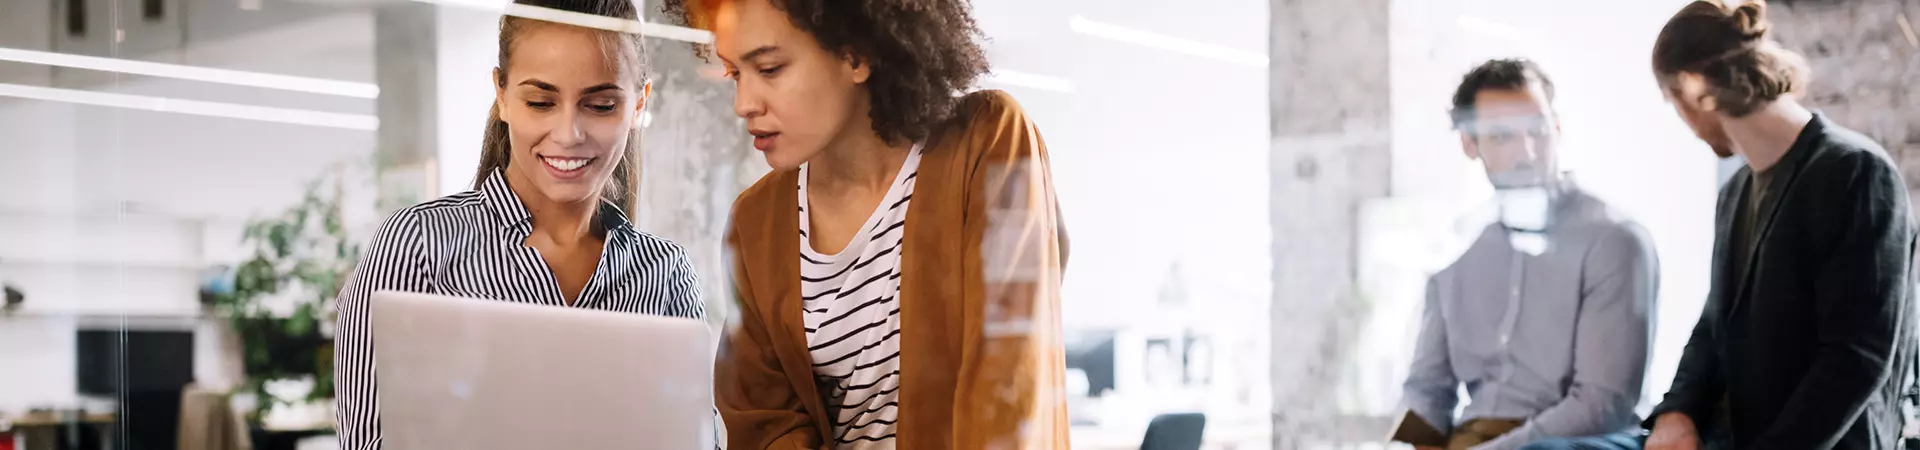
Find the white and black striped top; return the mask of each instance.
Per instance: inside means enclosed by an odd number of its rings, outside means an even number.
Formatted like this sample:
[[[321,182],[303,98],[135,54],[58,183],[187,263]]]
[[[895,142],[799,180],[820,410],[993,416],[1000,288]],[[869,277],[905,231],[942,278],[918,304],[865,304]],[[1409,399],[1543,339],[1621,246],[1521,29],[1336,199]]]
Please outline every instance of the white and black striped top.
[[[885,197],[858,233],[838,255],[826,255],[815,252],[806,237],[810,229],[806,186],[807,170],[803,164],[799,178],[801,289],[804,306],[804,325],[817,382],[828,395],[827,407],[834,418],[833,431],[838,449],[893,448],[898,408],[900,337],[900,268],[905,222],[922,149],[915,145]]]
[[[381,446],[380,416],[369,312],[369,295],[379,290],[392,290],[563,306],[565,302],[552,273],[536,250],[523,244],[532,231],[531,216],[496,169],[476,191],[463,192],[397,211],[381,226],[337,301],[338,322],[335,353],[337,428],[343,450],[372,450]],[[572,307],[622,312],[696,318],[705,316],[698,281],[685,250],[673,242],[636,230],[612,204],[605,204],[599,216],[607,234],[600,264]]]

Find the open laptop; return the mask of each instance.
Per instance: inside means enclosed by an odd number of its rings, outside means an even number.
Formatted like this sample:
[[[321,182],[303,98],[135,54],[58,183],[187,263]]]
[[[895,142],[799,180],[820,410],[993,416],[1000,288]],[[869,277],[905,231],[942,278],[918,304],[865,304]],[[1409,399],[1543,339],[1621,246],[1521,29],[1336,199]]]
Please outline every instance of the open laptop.
[[[712,394],[712,347],[706,323],[692,319],[555,307],[502,301],[383,291],[372,295],[372,324],[383,441],[386,450],[469,449],[713,449],[715,436]]]

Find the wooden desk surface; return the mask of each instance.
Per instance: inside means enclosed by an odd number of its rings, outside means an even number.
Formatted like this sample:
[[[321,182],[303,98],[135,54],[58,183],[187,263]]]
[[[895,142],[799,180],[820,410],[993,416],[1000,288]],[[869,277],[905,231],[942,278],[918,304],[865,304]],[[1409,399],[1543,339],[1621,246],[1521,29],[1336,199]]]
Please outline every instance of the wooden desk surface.
[[[63,414],[42,411],[38,412],[32,412],[22,415],[0,414],[0,422],[10,423],[14,428],[43,427],[54,427],[76,422],[98,425],[111,424],[116,423],[116,415],[112,413],[88,413],[70,420]]]

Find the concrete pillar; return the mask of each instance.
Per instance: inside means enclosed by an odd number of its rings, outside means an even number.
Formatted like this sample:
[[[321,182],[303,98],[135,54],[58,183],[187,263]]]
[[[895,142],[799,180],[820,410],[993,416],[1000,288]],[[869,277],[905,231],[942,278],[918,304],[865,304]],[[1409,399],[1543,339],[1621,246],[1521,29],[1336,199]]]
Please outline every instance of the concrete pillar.
[[[1335,416],[1333,389],[1343,355],[1349,355],[1364,299],[1356,297],[1357,233],[1360,202],[1386,195],[1390,178],[1389,0],[1273,0],[1270,9],[1271,182],[1272,270],[1272,368],[1275,421],[1275,448],[1297,448],[1324,437],[1328,420]]]
[[[732,203],[737,194],[770,170],[759,153],[752,150],[742,123],[732,112],[733,83],[719,76],[718,61],[710,63],[694,56],[688,43],[650,37],[648,47],[654,92],[648,106],[648,122],[643,132],[642,159],[641,210],[634,212],[642,229],[678,243],[687,249],[700,277],[711,323],[722,323],[733,307],[724,235]],[[657,6],[649,5],[649,12],[657,11]]]
[[[437,49],[443,43],[435,36],[441,7],[421,2],[395,2],[378,5],[375,12],[375,80],[382,94],[377,101],[376,112],[382,122],[376,134],[375,174],[380,178],[378,210],[388,212],[409,206],[442,194],[433,183],[434,177],[428,175],[439,151],[436,131],[441,87],[437,83]]]
[[[496,64],[499,13],[416,2],[393,2],[376,6],[375,78],[381,91],[377,109],[381,122],[377,135],[376,171],[380,180],[380,210],[390,211],[438,197],[471,189],[478,162],[487,113],[495,97],[489,75]]]

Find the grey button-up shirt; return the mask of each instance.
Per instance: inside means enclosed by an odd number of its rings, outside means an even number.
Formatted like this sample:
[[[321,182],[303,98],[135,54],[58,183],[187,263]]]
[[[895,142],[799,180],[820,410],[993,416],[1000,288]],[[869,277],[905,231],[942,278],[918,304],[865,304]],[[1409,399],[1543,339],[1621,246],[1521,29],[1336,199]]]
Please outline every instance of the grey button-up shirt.
[[[1525,419],[1525,425],[1479,448],[1510,449],[1544,438],[1588,436],[1630,429],[1639,421],[1635,414],[1649,357],[1658,274],[1657,256],[1645,229],[1569,183],[1554,206],[1553,221],[1544,235],[1547,247],[1536,255],[1515,250],[1504,227],[1490,226],[1458,260],[1430,278],[1415,359],[1404,387],[1406,403],[1416,414],[1446,432],[1462,421],[1481,419]],[[1460,385],[1464,385],[1471,400],[1458,419],[1454,415]]]

